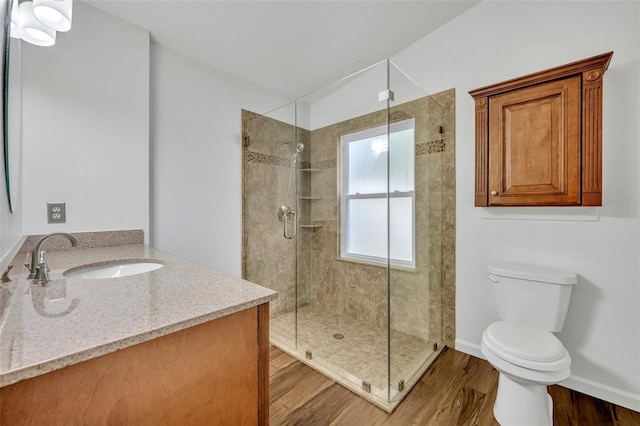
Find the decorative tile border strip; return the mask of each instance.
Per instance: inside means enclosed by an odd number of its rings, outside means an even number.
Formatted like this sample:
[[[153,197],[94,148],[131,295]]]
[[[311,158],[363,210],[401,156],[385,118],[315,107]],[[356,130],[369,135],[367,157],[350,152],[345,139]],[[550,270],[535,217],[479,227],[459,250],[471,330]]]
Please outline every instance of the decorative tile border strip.
[[[445,141],[441,139],[442,140],[438,140],[417,144],[415,148],[415,153],[418,157],[418,155],[422,155],[435,153],[444,152],[446,147]]]
[[[273,166],[291,168],[291,158],[284,158],[268,154],[261,153],[252,151],[247,151],[247,161],[251,163],[264,164]],[[311,168],[311,164],[308,162],[302,161],[296,163],[296,168],[301,169],[306,169]]]
[[[288,159],[267,154],[260,153],[252,151],[247,151],[247,161],[253,163],[263,164],[268,165],[286,167],[291,167],[291,159]]]
[[[337,166],[337,160],[335,159],[332,159],[328,160],[323,160],[316,163],[312,163],[312,168],[319,169],[335,169]]]
[[[251,163],[255,163],[287,168],[291,167],[291,159],[252,151],[247,151],[247,161]],[[416,156],[444,152],[446,149],[446,144],[443,139],[416,144],[415,151]],[[313,163],[303,161],[296,163],[296,168],[301,169],[307,169],[311,168],[323,170],[333,169],[337,168],[337,159],[329,159],[327,160],[323,160]]]

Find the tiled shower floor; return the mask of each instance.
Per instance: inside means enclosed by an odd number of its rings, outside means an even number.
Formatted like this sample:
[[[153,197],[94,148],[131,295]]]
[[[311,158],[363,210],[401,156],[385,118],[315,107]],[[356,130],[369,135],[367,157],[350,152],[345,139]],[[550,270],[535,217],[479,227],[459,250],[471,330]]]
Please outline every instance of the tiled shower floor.
[[[286,313],[270,319],[270,330],[271,340],[275,345],[301,359],[306,358],[305,352],[310,351],[312,355],[312,362],[306,362],[333,378],[337,375],[340,382],[375,403],[381,398],[381,407],[390,410],[386,403],[388,398],[387,339],[386,328],[375,327],[366,323],[341,315],[330,313],[314,305],[308,305],[298,309],[298,323],[297,350],[295,343],[295,312]],[[392,331],[390,356],[391,397],[397,396],[400,379],[405,381],[406,391],[417,380],[426,367],[430,357],[435,360],[434,343],[397,331]],[[371,394],[362,390],[362,381],[370,383],[372,388]],[[341,334],[343,338],[335,338],[335,334]]]

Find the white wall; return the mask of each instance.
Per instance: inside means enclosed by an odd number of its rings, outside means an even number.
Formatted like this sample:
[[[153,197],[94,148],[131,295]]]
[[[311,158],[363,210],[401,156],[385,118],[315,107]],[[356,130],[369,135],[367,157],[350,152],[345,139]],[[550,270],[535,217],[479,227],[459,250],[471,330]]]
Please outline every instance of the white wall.
[[[58,231],[77,232],[142,228],[148,234],[149,226],[149,33],[81,2],[75,2],[73,28],[68,33],[59,33],[56,45],[49,48],[37,47],[23,43],[24,125],[24,190],[23,217],[25,235]],[[66,202],[67,224],[47,224],[46,202]]]
[[[152,171],[152,199],[151,242],[153,246],[191,260],[237,276],[241,276],[242,208],[242,157],[241,108],[262,113],[284,104],[285,100],[243,80],[152,43],[151,51]]]
[[[639,168],[640,66],[640,2],[491,2],[485,1],[398,54],[393,60],[431,94],[452,87],[456,87],[456,178],[457,182],[456,301],[456,348],[477,355],[483,329],[497,318],[486,276],[487,263],[500,260],[547,264],[575,271],[579,274],[579,282],[574,291],[565,327],[559,336],[572,356],[572,376],[564,385],[640,411],[640,237]],[[603,158],[603,207],[593,210],[597,221],[532,220],[517,208],[502,210],[518,220],[490,220],[492,209],[474,208],[474,104],[467,91],[483,86],[614,50],[611,66],[604,77]],[[556,219],[546,209],[536,214],[541,219]]]
[[[313,130],[385,109],[387,105],[386,101],[378,101],[379,93],[389,88],[393,93],[394,99],[391,106],[405,103],[426,96],[426,92],[403,74],[394,64],[384,61],[343,79],[304,98],[298,102],[298,120],[300,124],[301,109],[308,114],[302,114],[302,127]]]

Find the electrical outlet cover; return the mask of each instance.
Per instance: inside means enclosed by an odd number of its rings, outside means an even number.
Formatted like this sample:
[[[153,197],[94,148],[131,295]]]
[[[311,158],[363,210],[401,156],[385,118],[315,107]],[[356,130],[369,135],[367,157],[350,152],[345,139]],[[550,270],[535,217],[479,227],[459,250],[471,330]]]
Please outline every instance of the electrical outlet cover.
[[[47,210],[48,222],[49,224],[62,223],[66,223],[66,210],[65,203],[47,203]]]

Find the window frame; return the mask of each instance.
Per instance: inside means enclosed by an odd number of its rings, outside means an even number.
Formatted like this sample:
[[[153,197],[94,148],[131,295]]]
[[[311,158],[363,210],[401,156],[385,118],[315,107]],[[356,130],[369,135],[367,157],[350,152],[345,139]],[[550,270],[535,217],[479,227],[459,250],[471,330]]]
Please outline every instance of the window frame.
[[[341,159],[339,187],[340,195],[339,199],[340,205],[340,234],[339,243],[340,247],[339,258],[344,260],[362,262],[376,265],[397,267],[415,270],[416,260],[416,229],[415,212],[416,208],[415,189],[416,174],[415,161],[415,118],[411,118],[391,123],[346,134],[340,136],[340,145]],[[380,257],[350,252],[346,249],[349,236],[348,221],[347,223],[349,199],[377,199],[387,198],[389,203],[391,198],[410,198],[412,206],[411,211],[412,230],[411,243],[411,261],[396,259],[384,257]],[[409,129],[413,130],[413,139],[412,144],[414,168],[413,177],[413,190],[359,194],[349,194],[349,143],[355,142],[387,134],[387,126],[389,131],[389,139],[391,138],[391,134]],[[388,180],[387,172],[387,191],[389,191]],[[387,216],[389,213],[389,207],[387,203]],[[390,239],[387,234],[387,246]],[[388,148],[385,155],[389,155]]]

